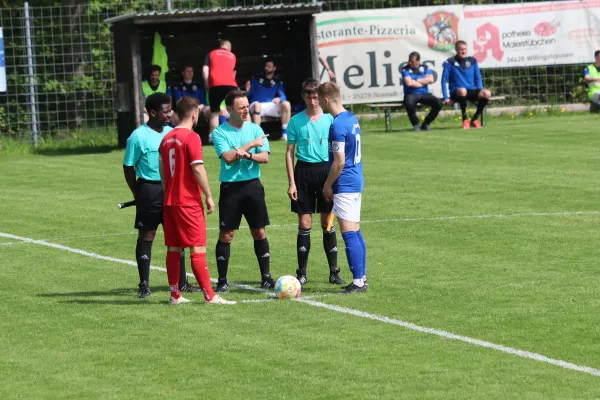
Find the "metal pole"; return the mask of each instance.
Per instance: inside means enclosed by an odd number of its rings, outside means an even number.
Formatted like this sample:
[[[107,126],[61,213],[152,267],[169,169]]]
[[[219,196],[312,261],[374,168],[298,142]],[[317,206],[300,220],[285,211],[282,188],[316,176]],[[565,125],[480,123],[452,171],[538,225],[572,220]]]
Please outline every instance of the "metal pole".
[[[172,0],[167,0],[167,9],[168,11],[172,11]]]
[[[36,148],[38,144],[39,134],[37,118],[36,101],[35,102],[36,97],[35,78],[34,73],[32,44],[31,37],[31,29],[29,7],[28,1],[24,5],[26,33],[27,58],[29,81],[29,90],[30,104],[31,118],[32,136],[34,145]]]

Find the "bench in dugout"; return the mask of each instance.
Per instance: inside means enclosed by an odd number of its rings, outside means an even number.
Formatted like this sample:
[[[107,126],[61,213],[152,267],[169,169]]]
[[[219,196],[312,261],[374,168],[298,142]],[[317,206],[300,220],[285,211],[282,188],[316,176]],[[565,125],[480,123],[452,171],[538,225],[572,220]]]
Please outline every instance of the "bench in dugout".
[[[392,113],[401,109],[405,106],[402,100],[394,103],[379,103],[367,104],[373,110],[382,110],[384,114],[385,130],[386,132],[390,132],[392,129]],[[492,96],[489,101],[496,101],[505,100],[507,96]],[[482,127],[484,124],[484,117],[486,113],[485,112],[481,115],[481,119]],[[458,104],[454,103],[453,106],[458,110]]]

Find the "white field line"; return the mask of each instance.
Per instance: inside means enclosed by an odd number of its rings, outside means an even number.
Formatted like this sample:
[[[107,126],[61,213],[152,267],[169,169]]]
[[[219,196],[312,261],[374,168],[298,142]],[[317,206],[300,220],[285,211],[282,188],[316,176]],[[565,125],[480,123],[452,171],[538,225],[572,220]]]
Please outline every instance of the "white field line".
[[[600,215],[600,211],[568,211],[566,212],[544,212],[528,213],[506,214],[490,214],[478,215],[456,216],[425,217],[421,218],[397,218],[370,220],[361,221],[361,224],[382,223],[416,222],[431,221],[446,221],[457,220],[503,218],[533,217],[552,216],[568,216],[591,215]],[[138,231],[131,231],[126,233],[114,233],[100,234],[66,237],[58,237],[43,239],[39,239],[44,241],[57,240],[66,240],[101,237],[136,235]],[[296,228],[298,224],[274,224],[267,227],[268,228],[280,229],[285,228]],[[18,242],[10,242],[0,243],[0,246],[7,245],[30,243],[26,241],[20,241]],[[207,227],[207,230],[219,230],[219,227]],[[240,229],[244,229],[248,226],[240,226]],[[157,234],[164,233],[158,229]],[[318,222],[313,225],[318,225]]]
[[[600,377],[600,370],[590,367],[577,365],[566,361],[550,358],[541,354],[535,353],[464,336],[445,331],[427,327],[423,327],[412,323],[379,315],[311,300],[307,298],[305,299],[299,298],[298,302],[341,313],[374,320],[380,322],[399,326],[416,331],[466,343],[477,346],[491,349],[508,354],[510,354],[540,362],[546,363],[570,370],[581,372]],[[37,240],[33,239],[0,232],[0,237],[12,239],[57,249],[100,260],[108,261],[133,266],[138,266],[135,262],[104,256],[94,253],[49,242],[41,240]],[[269,291],[242,284],[236,284],[235,286],[249,290],[268,293]],[[157,267],[153,266],[152,269],[166,272],[165,268]]]

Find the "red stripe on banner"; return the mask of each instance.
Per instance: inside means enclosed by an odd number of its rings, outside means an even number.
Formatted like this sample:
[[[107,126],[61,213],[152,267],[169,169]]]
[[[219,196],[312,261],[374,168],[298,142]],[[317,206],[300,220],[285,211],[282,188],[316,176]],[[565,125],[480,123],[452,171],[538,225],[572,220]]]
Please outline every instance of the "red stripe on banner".
[[[377,42],[386,41],[401,40],[405,40],[409,38],[405,37],[394,37],[392,38],[372,38],[354,39],[350,39],[331,42],[318,45],[318,48],[321,48],[334,46],[348,44],[366,42]]]
[[[541,13],[548,12],[552,12],[600,7],[600,0],[590,0],[586,1],[576,1],[536,5],[509,7],[496,7],[488,9],[476,11],[467,11],[469,7],[465,7],[464,17],[465,19],[476,18],[484,18],[516,15]]]

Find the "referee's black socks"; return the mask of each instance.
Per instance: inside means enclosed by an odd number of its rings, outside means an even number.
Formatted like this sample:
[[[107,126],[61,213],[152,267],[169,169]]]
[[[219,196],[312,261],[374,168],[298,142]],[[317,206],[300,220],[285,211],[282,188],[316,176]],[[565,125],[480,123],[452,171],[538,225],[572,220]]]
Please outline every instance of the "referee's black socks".
[[[306,274],[307,265],[310,249],[310,237],[311,229],[305,229],[299,228],[297,238],[297,251],[298,269],[303,272],[300,273]]]
[[[146,241],[142,239],[138,239],[136,246],[136,256],[138,271],[139,273],[140,283],[144,282],[149,282],[150,266],[151,263],[152,241]]]
[[[226,281],[228,269],[228,265],[230,257],[230,243],[221,242],[218,239],[216,247],[216,260],[218,272],[219,280],[222,281]]]
[[[270,275],[270,262],[269,243],[266,238],[261,240],[254,240],[254,248],[255,252],[258,262],[260,270],[262,276]]]
[[[337,255],[338,250],[337,249],[337,240],[335,230],[333,227],[329,232],[326,228],[323,228],[323,244],[327,259],[330,270],[331,271],[336,268],[337,268],[338,264]]]

